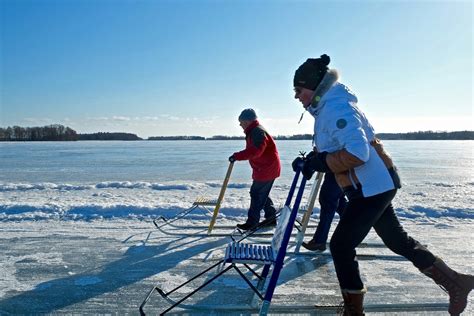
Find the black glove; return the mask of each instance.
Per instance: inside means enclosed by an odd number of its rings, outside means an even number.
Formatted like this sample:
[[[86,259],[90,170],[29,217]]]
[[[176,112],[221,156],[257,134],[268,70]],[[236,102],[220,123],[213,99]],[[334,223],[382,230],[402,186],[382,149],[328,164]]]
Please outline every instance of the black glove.
[[[314,151],[311,151],[305,158],[305,160],[309,160],[313,159],[313,157],[318,153]]]
[[[308,180],[310,180],[315,171],[311,166],[309,162],[307,161],[306,160],[302,169],[302,173],[304,177]]]
[[[304,169],[310,170],[314,171],[325,172],[329,172],[331,171],[326,161],[327,152],[321,152],[307,157]]]
[[[231,162],[232,163],[236,161],[235,157],[233,156],[235,155],[231,155],[228,159],[230,163]]]
[[[297,157],[297,159],[296,157],[292,163],[292,168],[295,173],[296,171],[301,169],[301,167],[304,163],[304,159],[301,157]]]
[[[314,154],[311,158],[306,159],[309,164],[310,164],[311,168],[315,170],[315,171],[324,172],[330,172],[331,170],[326,162],[326,157],[328,154],[326,150],[321,153]]]

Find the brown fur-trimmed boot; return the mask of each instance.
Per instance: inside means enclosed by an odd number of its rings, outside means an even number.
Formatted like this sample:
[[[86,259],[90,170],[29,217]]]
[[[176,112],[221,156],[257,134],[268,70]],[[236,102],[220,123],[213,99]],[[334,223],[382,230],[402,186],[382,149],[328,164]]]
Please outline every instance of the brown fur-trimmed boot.
[[[474,285],[474,276],[458,273],[447,266],[441,259],[437,258],[431,267],[430,267],[421,271],[423,273],[432,279],[449,294],[449,310],[450,315],[458,315],[463,312],[467,304],[467,298]]]
[[[348,290],[342,289],[342,294],[344,301],[343,313],[341,314],[344,316],[361,316],[365,315],[363,306],[364,294],[366,293],[366,289],[358,290]]]

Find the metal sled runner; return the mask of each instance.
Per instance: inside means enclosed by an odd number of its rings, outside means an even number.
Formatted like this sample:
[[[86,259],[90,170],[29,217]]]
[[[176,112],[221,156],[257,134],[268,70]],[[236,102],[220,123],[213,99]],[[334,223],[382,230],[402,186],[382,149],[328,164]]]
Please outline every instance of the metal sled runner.
[[[178,306],[185,307],[180,304],[222,275],[232,269],[238,273],[255,293],[256,296],[263,301],[260,308],[260,315],[267,315],[271,302],[283,264],[287,249],[288,244],[295,221],[306,183],[304,176],[300,184],[293,208],[290,209],[291,201],[298,182],[300,171],[298,170],[295,175],[285,205],[280,215],[277,227],[274,234],[271,245],[253,244],[240,242],[230,242],[226,248],[224,258],[187,281],[170,291],[165,293],[162,289],[156,286],[151,289],[139,308],[140,314],[145,315],[144,308],[153,293],[156,291],[164,298],[173,304],[161,313],[161,316]],[[210,271],[221,266],[228,265],[197,288],[177,301],[171,300],[169,296],[181,288]],[[239,265],[243,266],[255,276],[258,278],[256,286],[250,281],[240,269]],[[264,265],[260,274],[250,267],[251,264]],[[271,276],[265,292],[263,292],[267,278],[271,271]]]

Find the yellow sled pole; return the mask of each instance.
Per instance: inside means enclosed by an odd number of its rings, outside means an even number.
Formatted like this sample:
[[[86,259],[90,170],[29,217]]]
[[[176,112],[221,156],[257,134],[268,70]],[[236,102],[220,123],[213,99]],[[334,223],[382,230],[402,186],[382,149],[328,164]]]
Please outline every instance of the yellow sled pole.
[[[213,213],[213,215],[210,222],[208,230],[208,234],[210,234],[211,233],[216,221],[221,205],[222,199],[223,201],[224,196],[230,177],[233,168],[234,162],[230,162],[227,171],[221,190],[215,207]]]
[[[314,208],[315,202],[318,195],[321,184],[323,179],[324,173],[322,172],[318,172],[312,187],[308,208],[303,215],[301,223],[301,229],[298,233],[296,237],[296,242],[295,253],[299,253],[300,248],[304,238],[305,232],[308,226],[311,215]]]

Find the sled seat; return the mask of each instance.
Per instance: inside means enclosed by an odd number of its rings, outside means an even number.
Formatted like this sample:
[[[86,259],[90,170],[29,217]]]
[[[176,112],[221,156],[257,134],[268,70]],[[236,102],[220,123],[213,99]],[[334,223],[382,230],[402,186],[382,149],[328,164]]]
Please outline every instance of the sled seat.
[[[193,206],[213,206],[217,205],[218,202],[217,199],[211,199],[204,197],[199,197],[193,202]]]
[[[270,264],[274,263],[275,259],[274,251],[271,246],[265,245],[252,244],[236,242],[232,242],[227,246],[225,254],[225,262],[228,263],[232,262],[247,263]]]
[[[267,264],[271,265],[275,263],[278,252],[280,249],[285,232],[287,229],[292,211],[288,205],[285,205],[281,210],[272,240],[271,245],[246,243],[238,241],[233,241],[228,244],[225,251],[224,262],[227,263],[244,263],[249,264],[254,263],[267,265]],[[289,229],[291,234],[291,229],[294,223],[294,218]]]

